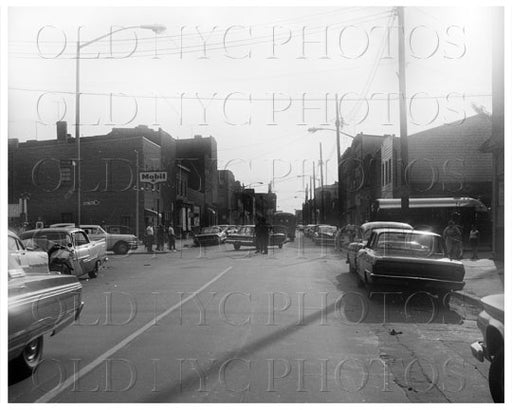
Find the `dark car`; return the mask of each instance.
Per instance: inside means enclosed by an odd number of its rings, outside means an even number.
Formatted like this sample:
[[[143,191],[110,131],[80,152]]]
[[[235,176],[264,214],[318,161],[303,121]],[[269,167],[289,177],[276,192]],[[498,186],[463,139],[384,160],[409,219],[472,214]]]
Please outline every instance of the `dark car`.
[[[317,229],[313,236],[313,240],[315,245],[328,246],[335,246],[335,237],[337,230],[336,226],[320,225]]]
[[[477,321],[477,325],[481,332],[483,337],[483,341],[476,341],[471,346],[471,350],[475,358],[481,362],[485,359],[491,363],[488,378],[490,391],[494,401],[500,403],[504,403],[504,294],[488,295],[480,300],[484,310],[479,315]]]
[[[355,273],[357,270],[357,257],[359,250],[365,246],[372,233],[375,229],[389,228],[409,230],[413,230],[413,227],[407,223],[388,221],[376,221],[372,222],[367,222],[359,227],[353,226],[351,228],[351,234],[355,236],[353,241],[348,244],[346,264],[349,264],[349,268],[350,272]]]
[[[239,250],[241,246],[252,247],[256,247],[256,242],[255,225],[245,225],[240,227],[236,233],[229,234],[225,242],[229,244],[233,244],[235,250]],[[286,241],[287,231],[286,227],[277,225],[275,225],[270,227],[269,234],[269,246],[277,246],[281,249]]]
[[[376,229],[372,233],[366,246],[359,251],[357,258],[357,273],[359,281],[367,287],[370,297],[374,289],[381,287],[388,287],[401,289],[409,291],[425,290],[437,295],[440,301],[446,303],[450,292],[464,288],[465,269],[462,262],[450,260],[444,256],[444,250],[441,236],[432,232],[397,229]]]
[[[55,272],[42,271],[38,274],[31,272],[29,276],[22,267],[18,253],[9,251],[8,263],[8,358],[12,365],[14,370],[24,375],[34,371],[42,360],[43,344],[43,336],[48,335],[52,336],[79,318],[83,305],[81,298],[82,286],[75,276],[59,274]]]
[[[210,227],[205,227],[201,229],[200,233],[195,235],[193,241],[195,246],[218,245],[224,243],[227,237],[226,231],[227,227],[219,226],[212,226]]]

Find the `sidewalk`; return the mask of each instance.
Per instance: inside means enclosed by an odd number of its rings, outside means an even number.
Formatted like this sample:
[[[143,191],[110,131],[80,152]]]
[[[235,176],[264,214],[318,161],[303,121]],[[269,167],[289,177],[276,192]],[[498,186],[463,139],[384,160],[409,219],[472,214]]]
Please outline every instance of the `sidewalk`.
[[[474,303],[479,304],[482,297],[493,294],[504,293],[504,266],[503,262],[490,259],[490,253],[486,252],[481,255],[483,258],[477,260],[463,259],[462,261],[465,267],[465,284],[464,288],[456,293],[464,299]]]
[[[193,246],[193,239],[176,239],[175,242],[176,251],[179,252],[183,249],[192,248]],[[137,249],[130,252],[132,254],[148,254],[143,242],[139,241]],[[171,253],[173,252],[168,250],[168,243],[164,243],[164,251],[156,251],[156,245],[152,246],[154,251],[153,254],[160,254]]]

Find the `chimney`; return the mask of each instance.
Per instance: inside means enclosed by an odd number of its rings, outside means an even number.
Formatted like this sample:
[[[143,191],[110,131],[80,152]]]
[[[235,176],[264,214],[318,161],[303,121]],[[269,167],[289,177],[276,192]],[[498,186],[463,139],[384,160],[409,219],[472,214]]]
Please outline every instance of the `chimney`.
[[[67,130],[67,122],[65,121],[59,121],[56,123],[57,129],[57,140],[60,142],[67,142],[68,137]]]
[[[194,139],[202,139],[202,135],[194,135]]]

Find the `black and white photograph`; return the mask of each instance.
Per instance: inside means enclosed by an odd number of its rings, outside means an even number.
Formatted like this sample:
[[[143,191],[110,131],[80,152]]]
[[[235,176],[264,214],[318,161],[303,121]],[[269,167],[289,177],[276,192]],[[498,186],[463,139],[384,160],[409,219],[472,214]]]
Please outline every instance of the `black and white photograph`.
[[[49,403],[209,405],[227,403],[287,405],[383,403],[483,404],[504,403],[510,368],[505,339],[505,236],[505,133],[509,126],[505,105],[510,99],[511,7],[504,1],[427,3],[319,1],[220,1],[19,3],[7,0],[0,5],[1,54],[2,214],[6,271],[2,282],[1,401],[7,405]]]

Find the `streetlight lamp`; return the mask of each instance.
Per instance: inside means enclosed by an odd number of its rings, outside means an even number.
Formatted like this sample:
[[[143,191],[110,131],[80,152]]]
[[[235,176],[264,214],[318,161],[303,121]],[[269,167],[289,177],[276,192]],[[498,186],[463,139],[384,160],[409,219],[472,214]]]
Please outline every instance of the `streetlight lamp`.
[[[341,130],[343,123],[343,119],[340,120],[339,111],[339,106],[338,97],[336,94],[336,123],[335,121],[336,129],[329,128],[317,127],[312,127],[308,129],[308,132],[313,133],[323,130],[332,131],[336,132],[336,145],[337,165],[338,187],[338,199],[337,203],[338,221],[338,226],[341,227],[342,221],[342,207],[341,196],[342,198],[341,179],[342,175],[340,157],[341,157],[340,146],[340,133],[351,138],[352,139],[356,137],[342,131]]]
[[[75,103],[75,135],[77,151],[77,169],[76,173],[77,179],[76,183],[77,195],[77,217],[75,223],[77,227],[81,225],[81,162],[80,139],[80,53],[81,49],[91,44],[111,36],[115,33],[130,29],[145,29],[150,30],[157,34],[161,33],[166,30],[166,26],[154,24],[156,25],[144,25],[124,27],[111,31],[92,40],[82,43],[80,41],[80,28],[78,29],[76,47],[76,80]]]

